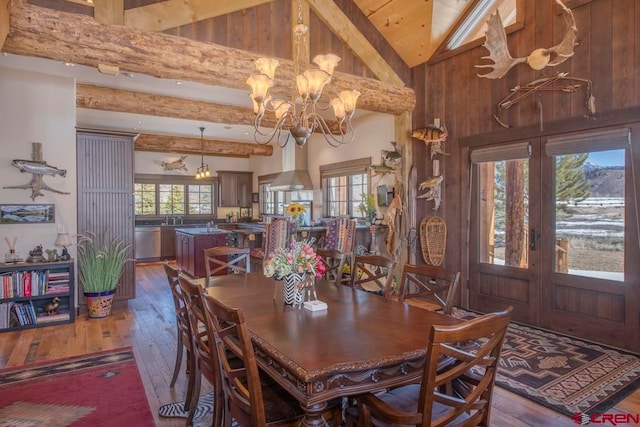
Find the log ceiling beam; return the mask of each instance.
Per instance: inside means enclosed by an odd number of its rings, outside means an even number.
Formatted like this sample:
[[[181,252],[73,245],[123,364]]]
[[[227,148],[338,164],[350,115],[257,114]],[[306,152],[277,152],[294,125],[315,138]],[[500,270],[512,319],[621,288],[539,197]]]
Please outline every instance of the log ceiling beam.
[[[134,143],[134,150],[167,153],[167,152],[183,154],[201,154],[201,138],[196,138],[166,135],[141,133],[136,139]],[[231,157],[240,157],[247,158],[251,155],[264,156],[269,156],[273,155],[273,146],[235,141],[230,141],[210,139],[205,138],[203,146],[204,155]]]
[[[10,0],[0,0],[0,49],[2,49],[4,43],[7,36],[9,32],[10,26]]]
[[[94,17],[97,22],[104,24],[124,25],[124,0],[94,0]]]
[[[158,77],[192,81],[217,86],[246,89],[245,78],[255,73],[254,61],[260,56],[246,51],[187,39],[162,33],[147,33],[125,27],[100,24],[90,17],[68,13],[17,2],[11,6],[11,27],[3,48],[7,53],[45,58],[95,67],[101,64],[116,66],[122,71],[134,72]],[[331,83],[324,90],[331,99],[343,90],[358,89],[361,93],[357,108],[391,114],[398,114],[413,110],[416,100],[414,91],[407,87],[390,85],[377,80],[336,72]],[[294,80],[292,61],[282,60],[279,70],[280,76],[272,90],[273,94],[286,97],[292,93],[291,85]]]
[[[397,75],[393,69],[335,3],[333,0],[307,0],[310,6],[323,23],[344,43],[345,43],[368,69],[381,81],[391,85],[400,86],[404,85],[402,79]]]
[[[124,15],[124,25],[144,31],[158,32],[188,24],[254,7],[275,0],[236,0],[232,1],[224,0],[169,0],[125,10]]]
[[[83,84],[76,84],[76,107],[80,108],[155,116],[194,120],[233,125],[240,125],[255,126],[255,115],[252,109],[162,95]],[[262,127],[271,128],[275,127],[277,121],[273,115],[267,115],[261,122]],[[327,121],[327,125],[333,134],[340,135],[339,125],[336,120]],[[288,129],[285,125],[284,129]]]

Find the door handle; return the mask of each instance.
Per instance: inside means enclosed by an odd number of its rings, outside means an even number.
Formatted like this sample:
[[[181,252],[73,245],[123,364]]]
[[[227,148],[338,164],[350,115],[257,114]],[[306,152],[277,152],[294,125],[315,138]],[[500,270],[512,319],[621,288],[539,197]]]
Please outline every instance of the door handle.
[[[537,229],[534,228],[530,229],[530,233],[529,246],[530,250],[535,251],[537,248],[537,239],[536,230]]]

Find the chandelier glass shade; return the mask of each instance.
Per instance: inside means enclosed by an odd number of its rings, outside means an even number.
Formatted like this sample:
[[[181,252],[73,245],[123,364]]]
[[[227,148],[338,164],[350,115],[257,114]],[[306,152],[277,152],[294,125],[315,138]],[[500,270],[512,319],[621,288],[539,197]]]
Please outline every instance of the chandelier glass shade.
[[[251,75],[246,81],[252,90],[251,96],[255,116],[255,127],[254,138],[257,143],[268,144],[276,139],[283,148],[291,136],[299,146],[303,146],[315,131],[322,133],[328,143],[337,146],[353,141],[354,134],[351,122],[360,92],[356,90],[345,90],[323,106],[320,102],[325,86],[331,82],[333,72],[341,58],[333,53],[315,56],[312,61],[318,68],[308,68],[308,57],[305,40],[309,29],[302,21],[302,11],[300,0],[298,6],[298,21],[293,30],[294,44],[294,73],[296,77],[293,83],[294,89],[290,100],[273,98],[269,93],[274,84],[276,70],[280,63],[276,58],[259,58],[254,62],[260,74]],[[266,113],[272,113],[276,120],[275,128],[264,131],[261,123]],[[319,112],[332,108],[337,124],[330,124]],[[281,133],[288,130],[286,138]]]
[[[204,152],[204,140],[203,133],[205,128],[204,127],[200,127],[201,137],[201,165],[202,166],[198,167],[197,172],[195,177],[196,179],[207,178],[211,176],[208,165],[205,165],[204,162],[203,158]]]

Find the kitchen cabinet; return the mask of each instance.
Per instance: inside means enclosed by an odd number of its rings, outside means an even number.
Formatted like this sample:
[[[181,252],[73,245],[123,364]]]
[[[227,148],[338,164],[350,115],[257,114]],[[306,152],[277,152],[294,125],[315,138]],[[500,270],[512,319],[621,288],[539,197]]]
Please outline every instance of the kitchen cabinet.
[[[228,231],[218,230],[207,231],[203,228],[189,228],[185,229],[176,229],[176,263],[181,270],[191,276],[197,278],[206,277],[206,270],[203,251],[208,248],[219,246],[226,246]],[[224,274],[224,272],[219,273]]]
[[[253,180],[253,172],[217,171],[219,187],[219,207],[251,207],[252,201],[251,197]]]
[[[176,255],[176,227],[161,226],[161,259],[173,259]]]

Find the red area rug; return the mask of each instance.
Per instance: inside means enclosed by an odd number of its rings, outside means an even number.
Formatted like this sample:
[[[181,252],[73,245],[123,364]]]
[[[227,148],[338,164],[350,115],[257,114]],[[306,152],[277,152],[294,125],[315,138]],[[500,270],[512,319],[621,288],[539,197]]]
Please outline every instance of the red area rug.
[[[146,396],[143,385],[131,347],[68,358],[0,370],[0,426],[43,426],[52,427],[75,426],[98,426],[105,427],[129,425],[139,427],[154,426],[154,420]]]

